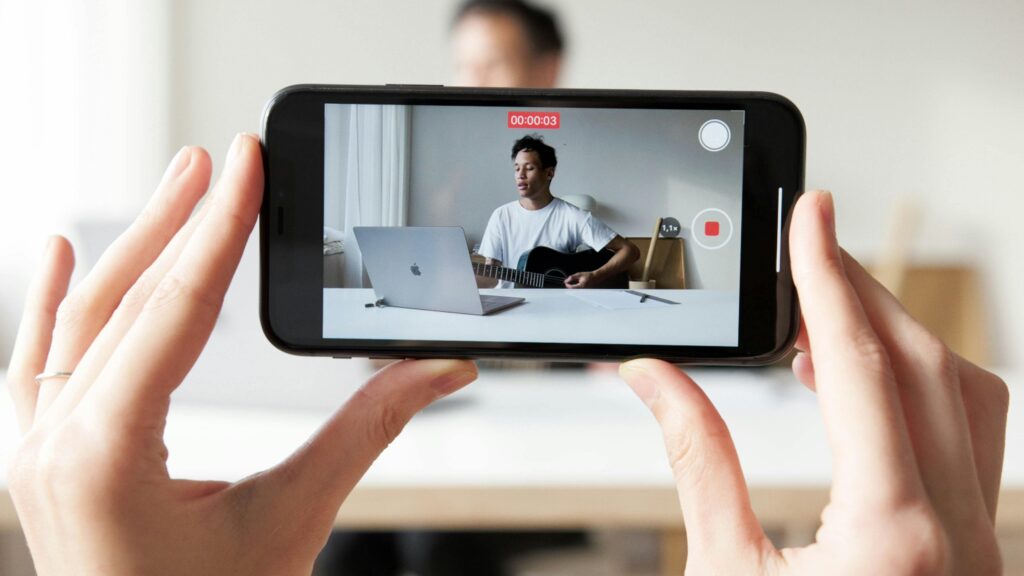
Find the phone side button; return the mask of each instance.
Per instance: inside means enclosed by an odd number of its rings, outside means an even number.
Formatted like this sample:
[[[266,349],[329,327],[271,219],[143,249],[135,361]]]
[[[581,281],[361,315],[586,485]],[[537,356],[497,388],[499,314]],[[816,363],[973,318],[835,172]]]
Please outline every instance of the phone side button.
[[[333,359],[351,359],[351,356],[332,356]]]

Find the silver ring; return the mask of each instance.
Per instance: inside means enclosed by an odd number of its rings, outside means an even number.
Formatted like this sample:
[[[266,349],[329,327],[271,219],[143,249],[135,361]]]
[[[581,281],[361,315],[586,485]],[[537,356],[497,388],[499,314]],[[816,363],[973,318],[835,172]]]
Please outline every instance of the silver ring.
[[[72,376],[72,372],[64,371],[51,371],[41,373],[35,376],[34,379],[38,384],[42,384],[44,380],[58,378],[68,379]]]

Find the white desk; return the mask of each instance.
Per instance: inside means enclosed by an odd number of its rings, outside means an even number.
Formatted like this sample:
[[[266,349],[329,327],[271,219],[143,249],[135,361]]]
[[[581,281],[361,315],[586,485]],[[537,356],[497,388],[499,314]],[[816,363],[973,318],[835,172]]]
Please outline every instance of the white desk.
[[[478,382],[416,417],[370,470],[337,516],[339,527],[615,527],[681,528],[681,519],[659,432],[651,415],[614,374],[557,372],[546,374],[507,372],[484,374]],[[768,525],[803,523],[813,526],[826,499],[830,473],[830,458],[814,395],[793,383],[787,371],[700,369],[691,372],[702,383],[731,428],[759,517]],[[302,443],[323,421],[330,410],[287,410],[174,402],[166,433],[170,453],[169,468],[174,476],[234,480],[275,464]],[[1013,389],[999,521],[1002,526],[1024,529],[1024,403],[1020,376],[1009,377]],[[5,462],[19,440],[7,390],[0,390],[0,456]],[[0,527],[17,524],[7,494],[5,468],[0,476]]]
[[[621,310],[602,309],[573,296],[576,290],[530,289],[480,290],[485,294],[526,297],[526,303],[488,316],[481,316],[390,307],[366,307],[374,298],[372,289],[324,289],[324,336],[330,338],[358,338],[369,339],[536,342],[563,343],[579,342],[582,336],[589,343],[736,346],[739,318],[738,292],[699,290],[656,290],[649,293],[680,303]],[[607,291],[580,289],[579,293]]]
[[[581,373],[557,371],[540,374],[529,372],[484,372],[478,382],[417,416],[367,473],[363,486],[386,487],[673,487],[657,422],[613,371]],[[757,489],[827,487],[830,480],[830,458],[815,395],[795,383],[788,369],[713,369],[703,368],[689,371],[703,385],[731,428],[749,484]],[[234,410],[184,404],[174,408],[167,428],[171,470],[175,475],[237,479],[281,460],[320,425],[325,415],[271,410]],[[1019,393],[1011,396],[1014,402],[1008,429],[1003,480],[1005,488],[1024,489],[1024,404]]]

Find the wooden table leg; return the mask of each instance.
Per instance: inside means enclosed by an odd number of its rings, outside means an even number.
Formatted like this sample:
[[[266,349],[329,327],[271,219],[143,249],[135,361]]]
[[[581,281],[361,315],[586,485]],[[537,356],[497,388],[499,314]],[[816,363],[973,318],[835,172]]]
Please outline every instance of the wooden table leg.
[[[31,557],[21,531],[0,529],[0,574],[7,576],[28,576],[35,573]]]
[[[661,568],[660,572],[662,576],[679,576],[683,575],[685,568],[687,547],[686,536],[684,530],[667,529],[660,532],[660,554],[661,558],[660,563]]]

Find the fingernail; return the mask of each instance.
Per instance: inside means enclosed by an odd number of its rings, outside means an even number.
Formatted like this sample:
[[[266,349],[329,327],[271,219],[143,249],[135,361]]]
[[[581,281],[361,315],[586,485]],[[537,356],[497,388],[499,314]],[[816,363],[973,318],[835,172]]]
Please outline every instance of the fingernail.
[[[445,396],[452,393],[473,381],[478,377],[476,371],[468,371],[462,370],[452,373],[446,374],[434,379],[430,384],[431,388],[438,392],[439,396]]]
[[[183,146],[176,154],[166,169],[163,180],[167,181],[180,175],[190,163],[192,155],[191,150],[188,146]]]
[[[234,134],[234,138],[231,142],[231,148],[227,149],[227,165],[234,161],[234,157],[239,156],[239,149],[242,148],[242,140],[245,136],[245,132],[239,132],[238,134]]]
[[[829,231],[834,238],[836,235],[835,216],[834,199],[831,191],[821,191],[819,204],[823,218]]]
[[[619,371],[620,375],[627,383],[637,396],[651,409],[660,394],[655,380],[648,370],[641,365],[630,362],[621,365]]]
[[[243,140],[251,137],[251,135],[244,132],[239,132],[235,137],[228,152],[227,161],[229,164],[234,161],[236,157],[239,153],[242,147]]]

